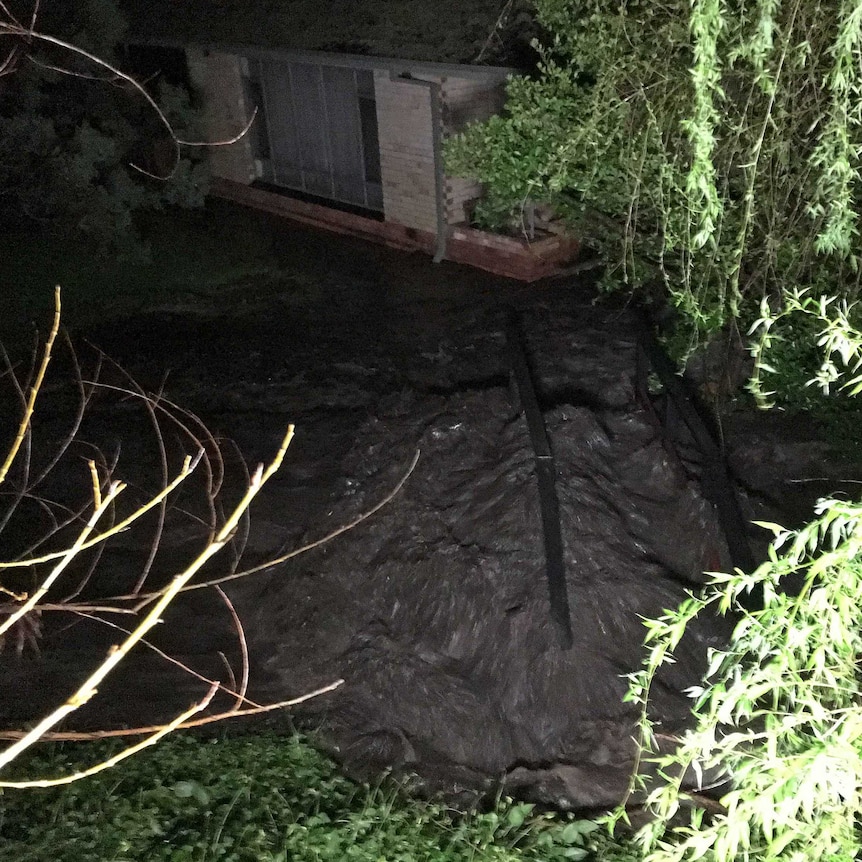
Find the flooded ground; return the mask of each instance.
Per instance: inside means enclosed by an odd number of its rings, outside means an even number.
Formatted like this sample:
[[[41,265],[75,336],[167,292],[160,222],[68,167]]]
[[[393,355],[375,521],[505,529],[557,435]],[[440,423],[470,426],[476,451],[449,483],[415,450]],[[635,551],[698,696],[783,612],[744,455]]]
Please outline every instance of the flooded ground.
[[[236,442],[226,448],[222,497],[228,507],[241,493],[245,477],[236,450],[251,464],[272,458],[289,422],[298,427],[284,466],[252,507],[242,566],[253,566],[317,539],[368,511],[388,495],[419,457],[399,493],[383,509],[329,543],[225,588],[242,624],[251,658],[251,697],[260,703],[291,697],[342,678],[342,687],[295,710],[291,719],[318,727],[349,769],[364,776],[385,769],[418,777],[418,786],[452,792],[499,788],[566,808],[597,809],[619,801],[633,761],[632,711],[622,703],[626,675],[640,665],[644,618],[658,615],[704,581],[703,571],[731,565],[715,507],[704,498],[697,452],[682,430],[671,443],[634,389],[637,319],[624,302],[598,300],[589,278],[525,285],[273,221],[268,223],[281,259],[280,275],[228,286],[216,297],[187,296],[144,314],[112,319],[76,334],[85,380],[92,366],[85,338],[116,360],[143,387],[199,415],[216,437]],[[852,478],[841,465],[830,465],[815,429],[786,417],[736,412],[723,422],[725,446],[746,518],[796,519],[839,478]],[[55,698],[66,696],[85,667],[117,641],[117,631],[86,619],[46,619],[41,657],[0,655],[0,724],[19,727]],[[550,612],[534,452],[511,386],[504,321],[510,308],[518,310],[555,461],[573,645],[562,649]],[[206,685],[142,649],[71,722],[82,728],[161,722],[206,690]],[[168,614],[154,641],[206,677],[229,680],[241,653],[228,604],[211,590],[189,594]],[[161,480],[162,456],[139,400],[101,389],[79,436],[121,454],[117,471],[138,494],[152,493]],[[689,637],[656,693],[656,708],[670,733],[686,719],[685,688],[697,681],[708,645],[721,643],[727,624],[706,620]],[[151,533],[129,533],[103,555],[84,593],[92,600],[127,589],[149,553]],[[191,502],[173,505],[150,579],[163,580],[188,558],[203,517]],[[64,416],[58,383],[38,420],[56,439]],[[168,466],[185,438],[175,427],[165,433]],[[756,553],[763,553],[764,536],[752,526],[749,538]]]

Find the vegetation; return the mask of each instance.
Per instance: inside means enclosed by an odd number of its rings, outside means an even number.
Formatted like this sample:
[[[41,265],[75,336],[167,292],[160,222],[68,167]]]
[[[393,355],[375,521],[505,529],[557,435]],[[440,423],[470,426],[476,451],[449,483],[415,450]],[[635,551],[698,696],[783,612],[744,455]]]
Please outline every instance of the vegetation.
[[[128,486],[114,478],[118,467],[89,447],[90,501],[77,502],[74,509],[48,498],[44,473],[16,455],[19,443],[38,455],[47,448],[27,406],[0,478],[4,483],[4,552],[8,555],[0,565],[0,640],[10,653],[39,648],[42,623],[49,615],[82,614],[109,621],[113,608],[134,610],[134,630],[117,636],[118,646],[75,693],[48,715],[22,731],[0,734],[9,743],[0,753],[0,843],[6,855],[22,860],[79,860],[82,854],[94,862],[233,860],[249,862],[305,860],[490,860],[495,862],[577,860],[596,853],[607,861],[629,862],[633,850],[601,833],[595,823],[539,812],[530,804],[503,800],[465,814],[440,803],[407,800],[394,785],[356,786],[300,738],[268,735],[211,740],[169,735],[176,728],[263,711],[243,698],[245,689],[213,683],[205,697],[164,726],[89,734],[53,733],[57,722],[97,693],[94,689],[135,644],[148,648],[147,631],[199,569],[237,534],[237,519],[280,462],[252,476],[249,493],[224,514],[211,482],[194,485],[194,476],[224,475],[214,444],[192,415],[178,412],[170,434],[159,437],[170,463],[173,453],[164,441],[178,432],[199,444],[201,454],[149,500],[136,502],[153,476]],[[201,509],[214,519],[202,527],[202,546],[192,562],[160,588],[158,576],[130,569],[122,575],[138,581],[119,597],[96,590],[98,608],[86,597],[99,578],[98,549],[119,535],[141,530],[145,514],[169,500],[182,485],[182,506],[167,505],[152,541],[153,554],[176,516],[201,525]],[[10,368],[5,379],[30,407],[37,404],[56,345],[56,326],[35,369]],[[83,399],[84,414],[99,387],[113,388],[97,370],[71,386]],[[137,400],[148,414],[174,412],[169,403],[149,398],[128,380],[120,395]],[[75,451],[74,432],[58,443],[50,426],[46,432],[54,443],[48,461],[62,465],[65,453]],[[229,693],[234,705],[224,712],[197,717],[219,690]],[[240,577],[238,549],[231,554],[226,577]],[[143,741],[80,742],[100,736],[121,736]],[[50,738],[74,738],[75,744],[44,744]],[[135,494],[125,507],[121,503],[126,492]],[[21,569],[32,586],[19,584]],[[26,547],[18,553],[22,526]],[[245,667],[233,676],[246,679]],[[45,522],[54,526],[42,536]]]
[[[862,850],[858,826],[862,810],[862,680],[858,672],[862,643],[857,614],[862,602],[862,503],[828,498],[817,503],[815,520],[794,532],[775,524],[760,524],[774,534],[767,561],[752,573],[715,574],[703,594],[692,594],[680,607],[646,623],[648,654],[642,670],[630,676],[629,699],[641,706],[640,751],[656,779],[639,770],[630,789],[641,794],[652,820],[638,832],[647,862],[678,862],[701,859],[723,862],[752,859],[768,862],[851,862]],[[703,684],[692,689],[692,725],[673,752],[661,754],[649,712],[651,688],[661,667],[673,661],[673,652],[690,622],[703,613],[731,615],[737,622],[727,646],[711,651]],[[856,396],[862,389],[862,334],[849,323],[845,308],[797,294],[788,296],[784,313],[809,322],[820,332],[817,342],[827,356],[818,376],[809,381],[828,393],[837,386]],[[778,319],[765,301],[753,331],[759,335],[753,349],[757,370],[751,388],[762,400],[768,397],[759,384],[771,332]],[[612,824],[628,818],[623,804],[610,820]],[[704,792],[719,796],[717,805],[704,805]]]
[[[647,623],[650,654],[644,670],[632,677],[631,697],[642,705],[642,742],[648,752],[654,751],[654,730],[648,718],[649,690],[659,668],[669,662],[686,626],[701,613],[733,613],[739,619],[728,647],[712,651],[705,683],[692,691],[694,724],[672,754],[651,757],[662,778],[654,784],[639,776],[634,785],[646,793],[647,806],[654,819],[639,832],[648,862],[677,862],[700,859],[728,862],[743,859],[773,862],[781,860],[847,862],[859,857],[862,772],[862,683],[857,672],[862,643],[857,617],[862,597],[862,505],[829,499],[818,504],[816,520],[795,533],[776,525],[764,525],[775,533],[768,561],[752,573],[715,575],[709,588],[659,620]],[[704,787],[720,787],[720,806],[710,816],[697,798]],[[756,610],[744,610],[754,589],[761,600]]]
[[[242,626],[220,583],[240,577],[237,533],[251,503],[280,466],[294,434],[290,425],[271,463],[246,474],[245,489],[232,504],[220,493],[225,470],[220,448],[199,419],[156,396],[149,396],[127,377],[119,384],[101,379],[101,356],[85,378],[76,354],[69,348],[75,376],[71,383],[74,405],[67,434],[58,436],[56,428],[37,429],[34,420],[55,351],[61,316],[60,291],[57,287],[54,324],[30,367],[17,368],[5,353],[4,383],[19,413],[0,464],[0,486],[3,490],[0,529],[4,541],[0,570],[0,652],[12,643],[19,657],[29,648],[38,653],[45,615],[70,615],[107,627],[114,636],[106,655],[94,663],[66,697],[50,691],[54,698],[39,716],[35,703],[27,729],[3,731],[9,743],[0,753],[0,773],[36,743],[50,737],[62,721],[96,696],[101,685],[138,645],[149,647],[203,682],[207,688],[198,701],[163,725],[141,728],[131,734],[142,738],[108,760],[87,767],[81,774],[40,784],[62,783],[103,771],[181,727],[243,714],[266,712],[289,704],[254,705],[245,698],[249,670]],[[230,671],[232,686],[205,678],[160,651],[146,638],[184,590],[214,587],[235,624],[242,660],[240,673]],[[78,432],[92,406],[96,392],[102,389],[129,397],[142,406],[156,437],[159,462],[134,492],[116,475],[119,457],[108,457],[89,440],[78,453]],[[127,564],[110,574],[110,588],[100,583],[100,562],[106,547],[128,532],[144,535],[137,567]],[[177,519],[198,525],[182,556],[171,550],[167,578],[153,571],[161,555],[164,536]],[[191,720],[210,705],[218,691],[231,696],[231,708],[201,720]],[[195,454],[180,453],[178,464],[163,432],[166,424]],[[214,558],[228,556],[227,572],[214,579],[209,565]],[[8,779],[0,775],[0,788],[28,786]],[[206,570],[210,581],[191,583]],[[3,404],[4,415],[15,416],[8,402]],[[179,491],[185,492],[183,506],[176,506]],[[83,473],[75,469],[79,460],[86,466]],[[104,735],[127,736],[129,730]]]
[[[675,345],[682,356],[717,332],[740,329],[749,337],[755,367],[750,389],[760,404],[810,402],[813,392],[851,397],[862,390],[862,337],[857,299],[860,281],[858,251],[862,130],[862,4],[858,2],[721,4],[713,0],[664,3],[537,0],[538,18],[548,32],[537,77],[510,82],[508,115],[469,129],[449,147],[450,168],[481,177],[490,193],[478,216],[494,226],[518,221],[531,201],[547,201],[569,217],[610,263],[605,284],[664,293],[679,314]],[[716,574],[706,590],[648,625],[645,669],[631,677],[630,697],[641,706],[643,759],[659,772],[652,780],[644,769],[633,781],[653,820],[638,833],[649,862],[775,860],[847,862],[859,858],[862,772],[859,608],[862,603],[862,504],[834,499],[819,502],[813,522],[796,532],[769,523],[774,536],[767,561],[752,573]],[[695,616],[719,612],[738,621],[728,646],[712,651],[704,684],[692,690],[692,727],[673,752],[661,756],[649,714],[653,681]],[[622,807],[610,822],[627,817]]]
[[[536,77],[510,81],[507,114],[470,128],[449,147],[449,169],[481,178],[489,193],[477,216],[492,226],[520,220],[529,200],[550,202],[577,225],[577,232],[602,253],[609,264],[604,284],[665,293],[680,315],[681,354],[722,328],[755,317],[762,297],[778,303],[785,288],[854,301],[858,291],[859,150],[862,145],[862,74],[858,60],[862,45],[861,6],[853,1],[720,3],[715,0],[672,0],[668,3],[536,0],[537,17],[549,35],[539,46],[542,58]]]
[[[20,791],[0,797],[0,839],[7,857],[26,862],[48,859],[75,862],[84,857],[93,862],[217,862],[313,862],[350,860],[421,862],[495,862],[579,860],[592,849],[606,862],[628,862],[632,857],[625,845],[613,845],[592,823],[536,811],[532,805],[502,799],[489,809],[463,815],[441,804],[406,799],[388,782],[372,787],[353,784],[302,738],[259,735],[206,741],[176,736],[134,759],[129,767],[60,789]],[[104,759],[113,748],[89,743],[84,747],[62,747],[30,759],[18,768],[39,775],[75,770],[83,759]]]
[[[147,83],[161,107],[156,111],[150,95],[120,73],[117,49],[127,25],[113,0],[77,0],[73,3],[38,3],[22,0],[0,6],[0,59],[5,82],[0,92],[0,194],[4,203],[1,223],[5,230],[24,221],[33,229],[49,229],[56,234],[76,233],[86,237],[96,251],[140,255],[143,247],[135,242],[134,213],[174,205],[201,206],[206,189],[206,173],[200,157],[194,149],[180,155],[175,148],[175,137],[197,137],[197,120],[186,91],[159,78]]]
[[[683,320],[684,350],[723,328],[749,324],[756,370],[751,390],[763,403],[787,390],[791,366],[800,392],[813,382],[797,362],[801,350],[815,363],[813,386],[855,394],[862,388],[862,336],[857,329],[859,179],[862,4],[844,2],[726,5],[710,0],[671,0],[669,5],[538,0],[539,20],[548,32],[539,77],[511,82],[509,115],[470,130],[450,148],[451,165],[481,176],[491,192],[480,218],[497,225],[520,215],[530,200],[546,200],[572,218],[610,262],[607,279],[636,288],[662,285]],[[641,706],[642,757],[659,767],[655,781],[639,771],[632,782],[653,818],[638,834],[649,862],[765,860],[848,862],[859,857],[862,777],[858,609],[862,600],[862,504],[827,499],[819,504],[814,522],[795,532],[770,524],[774,537],[768,560],[753,573],[717,574],[708,589],[648,625],[645,668],[631,677],[630,697]],[[74,698],[8,748],[0,760],[31,771],[3,784],[19,789],[1,798],[0,835],[18,858],[72,858],[201,860],[206,859],[579,859],[591,848],[610,860],[630,851],[600,843],[590,824],[539,816],[530,805],[504,802],[490,810],[459,818],[432,802],[407,805],[390,789],[357,789],[298,740],[168,741],[119,775],[108,769],[83,785],[34,790],[24,784],[60,784],[95,771],[77,758],[106,767],[117,761],[115,749],[59,750],[48,761],[18,755],[96,687],[94,676]],[[692,726],[671,754],[659,754],[649,710],[651,687],[691,621],[701,613],[732,614],[737,623],[729,644],[710,653],[707,677],[693,692]],[[33,616],[47,579],[33,593],[7,585],[2,634],[24,644],[39,636]],[[79,534],[85,543],[121,489],[103,462],[93,462],[88,524]],[[78,157],[58,173],[91,178],[90,135],[87,115],[68,125]],[[19,445],[31,433],[30,412],[42,376],[26,386],[9,370],[26,409],[2,481]],[[213,522],[203,557],[225,544],[242,509]],[[147,594],[156,617],[170,589]],[[15,505],[37,495],[24,476]],[[147,737],[155,742],[192,712]],[[189,583],[188,568],[179,576],[177,591]]]

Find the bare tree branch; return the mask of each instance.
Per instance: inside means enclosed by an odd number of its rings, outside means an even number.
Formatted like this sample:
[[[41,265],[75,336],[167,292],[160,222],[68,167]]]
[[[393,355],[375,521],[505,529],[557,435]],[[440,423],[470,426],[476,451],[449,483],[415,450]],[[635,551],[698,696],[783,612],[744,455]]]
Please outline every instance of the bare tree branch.
[[[38,7],[37,2],[29,26],[23,26],[9,11],[5,4],[0,4],[0,8],[9,20],[0,21],[0,37],[15,38],[28,45],[36,42],[53,46],[85,59],[99,68],[110,72],[114,79],[124,82],[146,101],[169,136],[173,150],[173,168],[165,175],[155,174],[134,163],[130,163],[130,167],[144,175],[157,180],[167,180],[173,176],[180,161],[181,147],[196,147],[227,146],[235,143],[246,135],[254,122],[257,112],[256,107],[246,125],[233,137],[216,141],[197,141],[181,139],[176,133],[169,119],[143,85],[133,77],[97,55],[67,41],[36,30]],[[13,46],[0,68],[0,74],[7,74],[13,70],[21,44]],[[52,70],[76,77],[93,78],[59,65],[49,65]]]

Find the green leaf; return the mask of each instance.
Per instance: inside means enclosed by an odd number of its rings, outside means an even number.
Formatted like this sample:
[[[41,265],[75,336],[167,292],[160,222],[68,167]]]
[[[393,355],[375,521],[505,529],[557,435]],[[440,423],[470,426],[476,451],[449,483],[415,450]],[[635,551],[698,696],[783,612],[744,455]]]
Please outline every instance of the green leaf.
[[[534,806],[530,804],[522,804],[514,806],[508,810],[506,817],[507,825],[513,828],[521,827],[527,817],[531,812]]]
[[[178,781],[171,787],[172,791],[178,798],[191,798],[195,792],[195,782],[187,781]]]

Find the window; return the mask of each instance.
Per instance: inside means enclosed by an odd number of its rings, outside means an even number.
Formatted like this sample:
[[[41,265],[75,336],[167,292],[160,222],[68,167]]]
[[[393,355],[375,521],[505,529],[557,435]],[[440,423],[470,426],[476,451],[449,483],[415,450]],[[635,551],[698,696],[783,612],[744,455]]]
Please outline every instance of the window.
[[[256,150],[262,181],[318,197],[379,211],[383,209],[379,146],[372,71],[307,62],[257,60],[248,62],[249,95],[259,108],[259,129]]]

